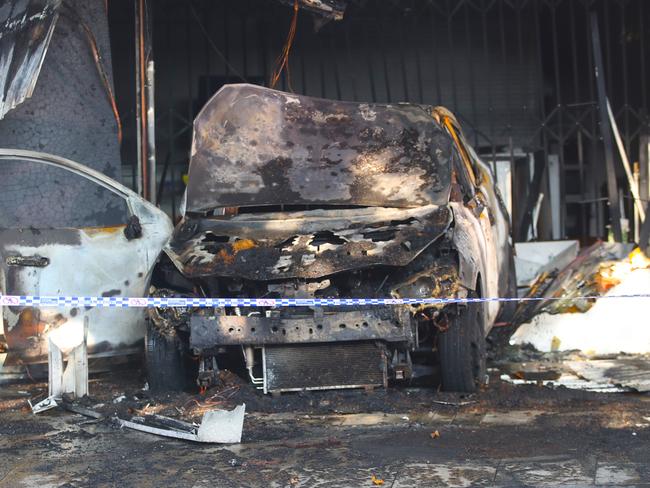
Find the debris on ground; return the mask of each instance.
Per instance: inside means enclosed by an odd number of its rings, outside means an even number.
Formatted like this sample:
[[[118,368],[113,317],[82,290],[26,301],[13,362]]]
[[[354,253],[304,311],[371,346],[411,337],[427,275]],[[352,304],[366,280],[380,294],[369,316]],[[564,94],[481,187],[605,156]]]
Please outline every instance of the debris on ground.
[[[371,476],[371,480],[374,486],[380,486],[384,484],[384,480],[378,477],[377,478],[374,474]]]
[[[464,406],[476,403],[476,401],[465,401],[455,402],[441,401],[435,400],[431,403],[442,405],[455,406],[455,407]]]
[[[440,437],[440,434],[438,430],[434,430],[436,431],[431,432],[430,436],[432,439],[436,439]]]
[[[122,427],[162,436],[207,443],[237,443],[241,442],[245,412],[245,405],[241,404],[231,411],[223,410],[216,410],[206,411],[203,415],[202,423],[198,425],[158,415],[152,415],[144,417],[135,416],[128,420],[115,417],[115,421]]]
[[[500,380],[516,385],[534,385],[555,388],[560,387],[606,393],[614,393],[635,391],[641,393],[650,391],[650,354],[626,355],[614,355],[591,357],[579,351],[569,351],[543,352],[535,350],[531,345],[524,346],[510,346],[502,358],[494,362],[495,369],[500,372]]]
[[[162,436],[207,443],[237,443],[241,442],[245,412],[245,403],[230,410],[206,410],[203,414],[201,423],[197,424],[155,414],[141,416],[135,415],[127,420],[114,415],[111,419],[118,426]],[[99,420],[107,418],[104,414],[85,407],[75,402],[72,398],[67,399],[65,395],[61,398],[49,397],[35,404],[29,403],[34,414],[49,410],[59,406],[69,411]]]
[[[592,382],[603,383],[622,388],[633,389],[639,392],[650,392],[650,356],[638,356],[634,357],[619,357],[612,359],[607,359],[584,361],[581,362],[577,361],[568,362],[567,366],[574,371],[580,376]]]
[[[609,354],[650,352],[650,330],[645,319],[647,312],[647,297],[607,298],[596,299],[592,297],[627,295],[650,295],[650,260],[637,248],[629,253],[630,246],[612,243],[597,243],[584,251],[566,268],[554,277],[547,274],[540,277],[537,284],[532,286],[529,296],[543,296],[551,299],[538,302],[524,302],[517,312],[515,320],[520,325],[509,340],[511,344],[530,344],[541,352],[579,350],[590,356]]]
[[[113,403],[119,403],[126,399],[125,395],[121,395],[113,399]]]
[[[28,402],[33,414],[37,414],[54,408],[58,406],[58,404],[55,397],[49,396],[42,400],[35,403],[28,399]]]
[[[102,414],[92,409],[86,408],[79,404],[72,398],[64,395],[60,402],[60,406],[69,411],[75,413],[98,420],[102,420],[106,417]]]
[[[596,382],[585,379],[575,374],[568,372],[554,378],[546,379],[542,378],[518,377],[517,375],[507,374],[501,375],[500,380],[511,383],[514,385],[534,385],[555,388],[563,387],[570,389],[576,389],[602,393],[620,393],[632,391],[630,389],[621,387],[605,382]]]

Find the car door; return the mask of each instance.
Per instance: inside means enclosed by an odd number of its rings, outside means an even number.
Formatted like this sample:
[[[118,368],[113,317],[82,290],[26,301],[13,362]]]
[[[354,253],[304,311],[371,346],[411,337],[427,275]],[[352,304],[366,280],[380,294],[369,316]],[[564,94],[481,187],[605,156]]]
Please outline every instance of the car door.
[[[0,237],[0,292],[7,295],[64,296],[145,296],[153,266],[163,246],[171,236],[172,224],[164,213],[125,187],[96,171],[63,158],[34,152],[0,149]],[[127,308],[8,306],[3,308],[3,331],[8,354],[4,364],[42,362],[47,360],[47,337],[50,332],[89,319],[88,345],[90,354],[124,354],[137,350],[144,333],[144,308]]]

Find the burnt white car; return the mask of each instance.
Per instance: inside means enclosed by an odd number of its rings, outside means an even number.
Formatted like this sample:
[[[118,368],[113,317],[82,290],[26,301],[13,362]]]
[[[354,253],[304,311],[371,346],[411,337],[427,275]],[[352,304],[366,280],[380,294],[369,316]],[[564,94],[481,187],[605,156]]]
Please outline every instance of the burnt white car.
[[[0,293],[10,295],[53,296],[141,297],[146,295],[153,268],[162,248],[168,240],[174,227],[166,214],[124,186],[99,172],[64,158],[38,152],[0,148]],[[65,331],[89,318],[88,350],[91,357],[141,354],[145,327],[145,310],[141,308],[42,307],[35,306],[7,306],[2,308],[3,330],[0,363],[5,372],[16,373],[25,365],[47,363],[48,337],[56,329],[65,342]]]
[[[204,107],[195,121],[184,214],[168,246],[153,283],[161,296],[252,298],[468,298],[505,296],[514,293],[515,280],[509,232],[509,220],[490,171],[464,139],[455,117],[444,108],[409,104],[369,104],[316,99],[245,84],[224,86]],[[265,392],[386,386],[389,380],[408,380],[438,363],[445,390],[474,391],[485,378],[485,337],[502,308],[498,301],[488,303],[279,307],[236,306],[211,309],[151,309],[147,346],[150,385],[159,388],[181,387],[187,376],[197,376],[200,386],[208,386],[221,367],[240,371]]]

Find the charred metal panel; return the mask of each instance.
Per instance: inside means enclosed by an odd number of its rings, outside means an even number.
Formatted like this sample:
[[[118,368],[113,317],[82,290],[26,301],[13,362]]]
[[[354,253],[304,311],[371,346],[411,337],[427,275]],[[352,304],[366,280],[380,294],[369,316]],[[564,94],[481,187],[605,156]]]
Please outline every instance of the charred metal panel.
[[[297,277],[316,278],[347,270],[378,265],[405,266],[447,230],[452,220],[451,210],[446,206],[438,207],[430,206],[412,210],[370,209],[307,212],[296,214],[266,214],[269,220],[240,219],[200,219],[186,218],[176,230],[174,239],[166,251],[179,269],[186,277],[213,276],[237,277],[255,280],[271,280]]]
[[[385,351],[373,342],[362,342],[345,344],[321,344],[273,346],[264,348],[264,375],[266,392],[370,387],[387,385],[387,364]]]
[[[9,111],[32,95],[34,88],[58,18],[58,9],[62,0],[6,0],[0,8],[0,120]]]
[[[195,315],[190,318],[191,333],[190,344],[192,348],[205,349],[225,345],[250,345],[355,341],[378,339],[390,342],[412,343],[413,335],[409,313],[404,307],[386,308],[375,307],[369,310],[358,310],[325,314],[319,317],[297,317],[293,318],[273,317],[216,316],[210,317]]]
[[[410,104],[388,105],[334,101],[285,93],[257,86],[243,85],[225,85],[204,107],[195,120],[186,207],[188,212],[201,212],[220,207],[296,204],[349,205],[399,207],[447,204],[451,177],[452,140],[432,118],[424,107]]]

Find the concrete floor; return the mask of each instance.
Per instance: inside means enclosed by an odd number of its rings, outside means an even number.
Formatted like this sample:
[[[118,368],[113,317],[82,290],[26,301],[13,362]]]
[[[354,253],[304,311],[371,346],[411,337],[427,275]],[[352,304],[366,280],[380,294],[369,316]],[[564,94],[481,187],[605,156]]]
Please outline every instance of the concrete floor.
[[[394,402],[383,411],[366,412],[365,406],[377,410],[377,404],[393,402],[389,392],[349,393],[346,405],[336,409],[355,413],[325,413],[315,410],[274,412],[252,411],[246,415],[243,444],[226,446],[195,444],[117,428],[106,421],[98,423],[76,414],[55,410],[32,416],[16,388],[4,389],[0,404],[0,487],[82,487],[167,486],[198,487],[346,487],[381,486],[389,487],[432,486],[650,486],[650,396],[561,391],[531,386],[514,387],[496,382],[465,406],[451,406],[434,403],[439,395],[432,391],[427,398],[413,389],[414,408],[396,412]],[[329,401],[326,393],[319,394],[317,402]]]

